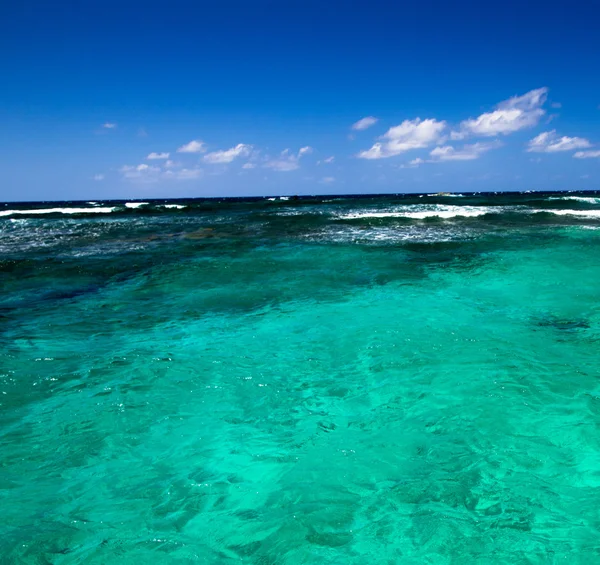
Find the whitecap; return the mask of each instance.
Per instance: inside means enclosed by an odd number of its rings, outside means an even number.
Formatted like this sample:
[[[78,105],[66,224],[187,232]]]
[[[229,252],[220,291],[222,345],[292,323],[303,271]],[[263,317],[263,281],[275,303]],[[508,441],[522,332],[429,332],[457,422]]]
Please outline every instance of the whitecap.
[[[549,213],[557,215],[570,215],[583,217],[594,218],[600,218],[600,210],[571,210],[567,209],[563,210],[545,210],[539,209],[534,212],[541,213]]]
[[[573,200],[592,204],[596,204],[600,203],[600,197],[590,197],[570,196],[566,196],[564,197],[550,197],[549,200]]]
[[[165,207],[163,208],[174,209],[183,209],[187,207],[185,205],[175,204],[165,204],[161,206]]]
[[[10,210],[0,211],[0,216],[21,215],[29,215],[33,214],[35,215],[60,213],[65,214],[75,214],[98,213],[112,213],[117,208],[111,207],[97,207],[95,208],[56,208],[20,210]]]
[[[343,219],[377,218],[400,217],[411,219],[425,219],[435,217],[446,219],[457,217],[475,217],[484,215],[490,213],[498,212],[498,208],[486,207],[470,207],[448,206],[441,206],[433,208],[422,209],[414,211],[407,207],[407,208],[400,210],[380,212],[376,211],[370,211],[351,213],[338,216],[338,218]]]
[[[125,205],[128,208],[136,209],[137,208],[148,204],[148,202],[126,202]]]

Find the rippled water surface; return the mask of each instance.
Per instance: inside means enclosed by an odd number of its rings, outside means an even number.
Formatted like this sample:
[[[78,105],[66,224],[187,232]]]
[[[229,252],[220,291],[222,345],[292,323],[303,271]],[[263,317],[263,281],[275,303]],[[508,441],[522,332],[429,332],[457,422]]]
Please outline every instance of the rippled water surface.
[[[600,564],[600,194],[563,193],[409,197],[268,199],[249,201],[179,201],[0,204],[0,562],[29,564],[186,563],[278,565],[313,564]]]

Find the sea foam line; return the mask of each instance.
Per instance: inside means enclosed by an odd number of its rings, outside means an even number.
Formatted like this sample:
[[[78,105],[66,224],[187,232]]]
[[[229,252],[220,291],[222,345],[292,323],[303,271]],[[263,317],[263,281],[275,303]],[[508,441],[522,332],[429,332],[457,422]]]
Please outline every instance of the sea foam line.
[[[338,216],[341,219],[381,218],[396,217],[401,217],[411,219],[425,219],[435,217],[446,219],[457,217],[476,217],[491,213],[495,213],[499,211],[495,208],[489,207],[441,207],[439,208],[416,211],[399,211],[381,212],[369,211],[357,213],[351,213]]]
[[[574,210],[570,209],[558,210],[548,210],[538,209],[534,211],[537,213],[549,213],[557,215],[570,215],[583,217],[596,218],[600,218],[600,210]]]
[[[600,197],[593,197],[571,196],[552,197],[552,196],[548,198],[548,200],[556,201],[554,200],[578,201],[592,204],[596,204],[600,203]]]
[[[111,213],[117,209],[113,207],[96,207],[94,208],[53,208],[41,209],[19,210],[8,210],[0,211],[0,216],[21,215],[26,215],[37,214],[37,215],[58,213],[67,214],[105,213]]]

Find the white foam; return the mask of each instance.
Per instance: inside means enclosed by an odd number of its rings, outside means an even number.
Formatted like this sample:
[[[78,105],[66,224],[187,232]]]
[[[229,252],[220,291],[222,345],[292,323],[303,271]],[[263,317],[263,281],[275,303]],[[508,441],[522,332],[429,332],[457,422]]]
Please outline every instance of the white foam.
[[[171,209],[183,209],[187,207],[185,205],[175,204],[164,204],[163,207]]]
[[[571,196],[568,196],[564,197],[551,197],[548,199],[553,200],[573,200],[592,204],[596,204],[600,203],[600,198],[596,197],[589,197]]]
[[[98,213],[110,213],[114,211],[114,207],[98,207],[94,208],[53,208],[41,209],[19,210],[10,210],[0,211],[0,216],[21,215],[26,215],[37,214],[35,215],[60,213],[65,214],[75,214]]]
[[[125,205],[128,209],[129,208],[135,209],[148,204],[148,202],[126,202]]]
[[[411,219],[423,219],[437,217],[444,219],[448,219],[456,217],[475,217],[499,211],[495,208],[489,207],[470,207],[448,206],[440,206],[434,208],[422,209],[418,211],[411,211],[408,206],[404,210],[382,212],[370,211],[340,215],[339,218],[344,219],[377,218],[400,217]]]
[[[282,201],[286,201],[289,200],[289,197],[282,196],[278,198]]]
[[[545,210],[539,209],[534,211],[539,213],[543,212],[550,213],[557,215],[570,215],[583,217],[596,218],[600,218],[600,210],[568,210],[570,209],[562,210]]]

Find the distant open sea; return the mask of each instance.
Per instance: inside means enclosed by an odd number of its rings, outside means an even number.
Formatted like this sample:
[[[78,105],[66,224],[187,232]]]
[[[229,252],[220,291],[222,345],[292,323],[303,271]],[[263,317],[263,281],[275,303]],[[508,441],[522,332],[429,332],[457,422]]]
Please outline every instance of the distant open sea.
[[[164,564],[330,565],[600,564],[600,194],[571,192],[428,195],[0,204],[0,564]]]

